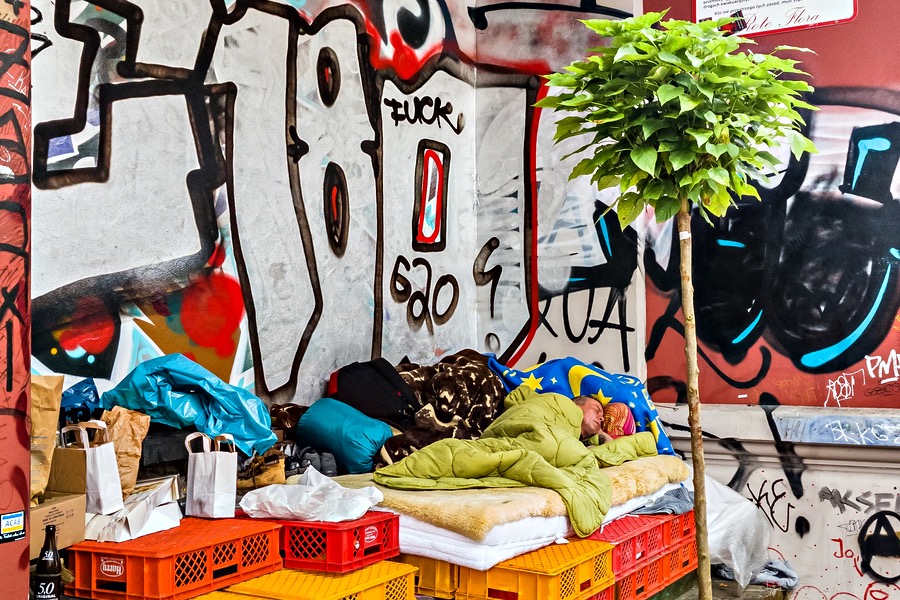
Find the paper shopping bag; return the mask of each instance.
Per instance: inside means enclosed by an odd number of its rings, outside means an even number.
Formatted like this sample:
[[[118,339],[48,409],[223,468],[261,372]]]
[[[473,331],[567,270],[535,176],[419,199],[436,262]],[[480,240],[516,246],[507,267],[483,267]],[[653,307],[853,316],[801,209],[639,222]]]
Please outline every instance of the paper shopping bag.
[[[232,436],[228,434],[219,435],[214,441],[204,434],[197,432],[186,436],[185,445],[188,451],[188,466],[186,512],[188,516],[216,518],[234,518],[236,502],[237,476],[237,457]],[[191,441],[202,438],[202,451],[194,452]]]
[[[108,439],[107,430],[105,423],[93,420],[75,425],[66,426],[62,430],[63,440],[66,445],[54,451],[54,462],[61,461],[60,469],[53,469],[54,473],[67,472],[70,477],[84,473],[84,487],[83,491],[86,495],[86,512],[97,514],[109,514],[121,510],[124,506],[114,446]],[[88,430],[95,430],[94,442],[89,441]],[[76,437],[74,443],[67,442],[73,433]]]

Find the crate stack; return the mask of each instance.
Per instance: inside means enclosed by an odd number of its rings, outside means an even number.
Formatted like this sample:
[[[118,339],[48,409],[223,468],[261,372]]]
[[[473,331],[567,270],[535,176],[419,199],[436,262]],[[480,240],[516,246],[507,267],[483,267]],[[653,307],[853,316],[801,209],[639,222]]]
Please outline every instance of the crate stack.
[[[417,567],[385,560],[399,555],[399,517],[391,513],[371,511],[359,519],[339,523],[323,522],[277,521],[245,518],[215,519],[184,518],[179,527],[122,543],[82,542],[69,550],[75,581],[65,589],[70,596],[105,600],[185,600],[190,598],[246,600],[261,597],[285,600],[341,600],[351,596],[357,600],[414,600],[414,576]]]
[[[589,538],[613,544],[612,562],[615,579],[616,600],[645,600],[694,570],[697,565],[697,557],[693,511],[680,515],[656,515],[623,517],[608,524]]]

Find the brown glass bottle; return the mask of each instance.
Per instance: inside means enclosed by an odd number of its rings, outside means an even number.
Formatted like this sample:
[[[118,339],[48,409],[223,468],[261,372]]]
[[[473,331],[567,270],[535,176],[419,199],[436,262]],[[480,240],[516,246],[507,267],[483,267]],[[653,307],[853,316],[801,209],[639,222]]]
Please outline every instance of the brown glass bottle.
[[[62,568],[60,557],[56,543],[56,526],[51,524],[46,526],[44,543],[40,552],[32,582],[32,589],[35,600],[60,600],[62,596],[62,584],[61,580]]]

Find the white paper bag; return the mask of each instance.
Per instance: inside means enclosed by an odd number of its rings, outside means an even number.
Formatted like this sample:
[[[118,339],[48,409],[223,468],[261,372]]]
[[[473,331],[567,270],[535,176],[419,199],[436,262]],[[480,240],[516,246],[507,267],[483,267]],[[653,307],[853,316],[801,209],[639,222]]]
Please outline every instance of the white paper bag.
[[[235,512],[237,481],[237,458],[232,435],[224,434],[212,440],[203,433],[197,432],[186,436],[185,445],[189,453],[188,460],[186,515],[191,516],[217,518],[233,518]],[[202,452],[194,452],[190,443],[197,438],[202,438],[203,446]],[[230,450],[223,450],[222,446],[227,446]]]
[[[140,481],[134,493],[125,500],[123,509],[111,515],[86,515],[87,521],[85,535],[86,539],[107,542],[121,542],[178,526],[181,518],[181,512],[173,497],[170,482],[163,480],[142,490]]]
[[[67,433],[74,433],[77,437],[75,443],[65,445],[64,453],[75,455],[83,453],[85,469],[86,512],[106,515],[121,510],[124,505],[115,452],[113,443],[108,440],[106,423],[98,420],[93,420],[75,425],[66,426],[61,431],[65,443]],[[89,441],[88,432],[89,428],[96,431],[93,443]]]

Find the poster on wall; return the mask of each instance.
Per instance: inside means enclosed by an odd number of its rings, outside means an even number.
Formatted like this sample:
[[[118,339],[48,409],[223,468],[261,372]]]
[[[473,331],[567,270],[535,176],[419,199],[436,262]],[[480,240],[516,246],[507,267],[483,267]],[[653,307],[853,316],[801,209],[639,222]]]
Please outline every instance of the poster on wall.
[[[745,37],[750,37],[845,23],[853,20],[857,13],[857,0],[694,0],[693,9],[693,20],[697,22],[724,17],[733,17],[737,20],[732,24],[733,32]]]

